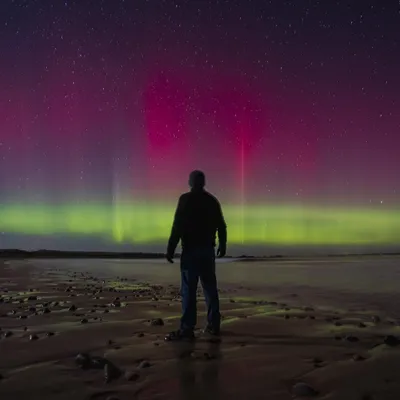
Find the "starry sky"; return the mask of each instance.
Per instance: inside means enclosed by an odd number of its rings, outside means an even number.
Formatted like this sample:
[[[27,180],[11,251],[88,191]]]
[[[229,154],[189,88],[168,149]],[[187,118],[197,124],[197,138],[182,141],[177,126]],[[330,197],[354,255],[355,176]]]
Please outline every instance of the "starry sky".
[[[187,189],[187,174],[196,167],[206,172],[209,190],[218,196],[225,207],[232,248],[287,246],[396,245],[400,234],[399,202],[400,198],[400,73],[400,3],[393,0],[354,0],[348,1],[288,0],[147,0],[1,0],[0,5],[0,202],[3,210],[0,219],[0,247],[84,249],[164,249],[178,195]]]

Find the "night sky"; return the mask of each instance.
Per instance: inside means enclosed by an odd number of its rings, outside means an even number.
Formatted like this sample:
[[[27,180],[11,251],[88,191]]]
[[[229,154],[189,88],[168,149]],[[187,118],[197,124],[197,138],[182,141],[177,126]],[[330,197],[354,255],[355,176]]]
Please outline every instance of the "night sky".
[[[400,29],[400,3],[396,0],[356,0],[352,1],[282,0],[190,0],[75,0],[0,0],[0,232],[0,247],[83,249],[164,249],[178,196],[187,189],[187,175],[196,167],[206,172],[209,190],[219,197],[226,212],[231,248],[256,246],[260,248],[304,246],[394,246],[399,242],[400,232]]]

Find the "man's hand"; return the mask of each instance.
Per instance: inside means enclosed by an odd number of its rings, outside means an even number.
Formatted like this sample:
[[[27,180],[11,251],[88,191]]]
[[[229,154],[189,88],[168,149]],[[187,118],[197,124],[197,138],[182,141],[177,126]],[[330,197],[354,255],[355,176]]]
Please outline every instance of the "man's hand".
[[[221,258],[225,256],[226,254],[226,246],[220,245],[217,250],[217,256]]]
[[[166,254],[166,260],[170,263],[172,264],[173,262],[174,264],[173,255],[170,254]]]

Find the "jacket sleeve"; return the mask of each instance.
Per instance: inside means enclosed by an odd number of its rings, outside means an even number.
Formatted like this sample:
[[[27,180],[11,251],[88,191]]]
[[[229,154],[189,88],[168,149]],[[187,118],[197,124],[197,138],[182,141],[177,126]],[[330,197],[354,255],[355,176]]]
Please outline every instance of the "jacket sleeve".
[[[218,236],[219,246],[225,246],[226,248],[227,240],[227,228],[226,224],[220,203],[217,200],[217,221],[216,219],[217,225],[217,232]]]
[[[176,209],[173,223],[170,236],[169,238],[167,250],[167,254],[173,256],[175,252],[177,246],[181,238],[182,227],[183,221],[183,214],[184,196],[182,195],[179,199],[178,204]]]

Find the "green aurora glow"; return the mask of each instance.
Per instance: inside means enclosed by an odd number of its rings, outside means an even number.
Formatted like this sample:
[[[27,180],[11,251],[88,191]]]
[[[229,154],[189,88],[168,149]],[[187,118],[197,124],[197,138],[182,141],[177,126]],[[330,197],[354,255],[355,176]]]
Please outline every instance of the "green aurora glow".
[[[226,204],[224,211],[228,227],[229,243],[257,245],[265,244],[300,245],[398,244],[400,233],[400,210],[382,210],[362,208],[350,208],[342,209],[330,207],[275,205],[256,205],[243,207]],[[45,235],[60,234],[101,237],[111,242],[120,243],[155,243],[166,241],[169,236],[175,204],[160,204],[145,202],[116,203],[112,206],[90,203],[83,205],[48,206],[44,205],[3,205],[0,217],[0,230],[9,233],[35,235]]]

